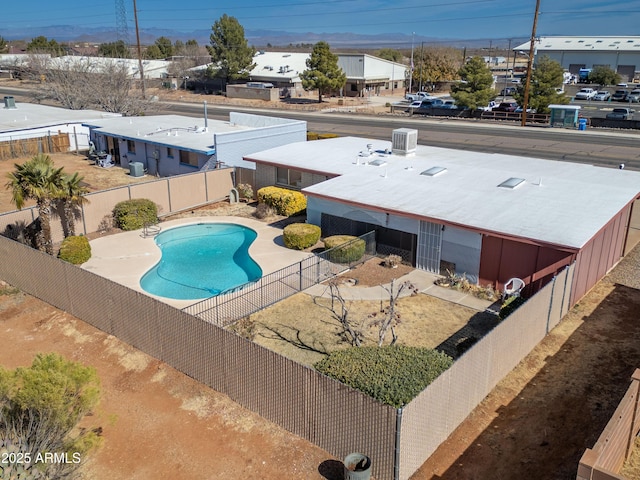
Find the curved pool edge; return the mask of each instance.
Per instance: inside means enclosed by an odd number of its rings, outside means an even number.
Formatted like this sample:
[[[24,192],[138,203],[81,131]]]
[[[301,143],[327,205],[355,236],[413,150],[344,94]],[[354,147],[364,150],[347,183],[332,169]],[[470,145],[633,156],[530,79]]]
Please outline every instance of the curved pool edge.
[[[195,301],[174,300],[149,294],[138,285],[143,274],[159,261],[162,253],[152,237],[142,238],[142,229],[134,231],[118,233],[91,240],[92,258],[82,266],[82,268],[149,296],[181,309],[203,300]],[[163,230],[180,225],[203,223],[234,223],[243,225],[256,231],[258,236],[249,249],[249,253],[262,269],[264,276],[314,255],[310,253],[287,249],[275,241],[282,236],[282,230],[252,218],[229,216],[198,216],[167,221],[159,223]]]

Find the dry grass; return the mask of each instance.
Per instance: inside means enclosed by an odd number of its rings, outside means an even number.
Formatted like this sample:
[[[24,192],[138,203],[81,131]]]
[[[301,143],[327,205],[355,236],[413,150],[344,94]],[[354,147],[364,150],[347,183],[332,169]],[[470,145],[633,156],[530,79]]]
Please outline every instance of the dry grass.
[[[257,343],[299,363],[310,365],[322,359],[327,352],[350,347],[337,321],[326,307],[330,305],[330,299],[318,299],[316,304],[311,296],[300,293],[255,314],[235,327],[237,332],[252,338]],[[456,357],[459,343],[471,337],[478,339],[497,324],[497,317],[426,295],[418,295],[401,299],[397,307],[403,319],[396,329],[399,344],[441,349]],[[365,334],[365,345],[376,345],[378,332],[376,327],[371,325],[370,314],[380,313],[381,301],[348,301],[349,316]]]
[[[636,479],[640,479],[640,437],[636,437],[635,440],[630,457],[624,464],[622,468],[619,473],[623,477],[630,480]]]

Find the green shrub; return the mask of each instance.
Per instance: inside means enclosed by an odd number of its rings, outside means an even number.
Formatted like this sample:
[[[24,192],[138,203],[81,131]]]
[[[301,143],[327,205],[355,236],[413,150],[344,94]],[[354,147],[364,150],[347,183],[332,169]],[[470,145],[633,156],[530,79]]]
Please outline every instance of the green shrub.
[[[512,313],[523,304],[524,304],[526,300],[519,296],[513,296],[506,299],[502,305],[499,312],[499,318],[504,319]]]
[[[155,203],[148,199],[133,199],[120,202],[115,205],[113,212],[116,226],[126,231],[141,229],[146,224],[154,224],[158,222],[157,213],[157,207]]]
[[[321,234],[321,230],[320,227],[312,224],[302,223],[294,223],[286,226],[283,231],[283,235],[284,245],[288,248],[298,250],[302,250],[316,244],[320,238]]]
[[[445,354],[431,349],[395,345],[380,347],[355,347],[333,352],[314,366],[318,371],[343,383],[357,389],[381,402],[398,408],[408,403],[453,364],[453,360]]]
[[[72,264],[77,265],[84,263],[91,258],[91,248],[87,237],[81,236],[69,236],[63,240],[58,256],[59,258]]]
[[[257,198],[259,203],[264,203],[274,208],[277,213],[288,217],[302,213],[306,210],[306,197],[300,192],[278,187],[269,186],[259,189],[257,193]]]
[[[359,261],[365,253],[366,243],[364,240],[354,236],[348,235],[336,235],[334,236],[326,237],[324,240],[325,250],[332,250],[327,253],[327,259],[336,263],[349,263]]]

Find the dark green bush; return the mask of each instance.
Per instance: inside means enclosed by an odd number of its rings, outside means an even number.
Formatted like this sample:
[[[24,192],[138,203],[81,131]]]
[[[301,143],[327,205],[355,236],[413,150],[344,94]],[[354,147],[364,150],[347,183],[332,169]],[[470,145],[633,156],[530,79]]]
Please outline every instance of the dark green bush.
[[[343,383],[357,389],[381,402],[398,408],[408,403],[453,364],[453,360],[445,354],[431,349],[395,345],[380,347],[355,347],[333,352],[314,366],[318,371]]]
[[[146,224],[154,224],[158,222],[157,213],[157,207],[155,203],[148,199],[134,199],[123,201],[116,204],[113,211],[116,226],[127,231],[141,229]]]
[[[327,259],[336,263],[349,263],[359,261],[365,253],[366,243],[364,240],[354,236],[348,235],[336,235],[334,236],[326,237],[324,240],[325,250],[332,250],[327,253]]]
[[[58,257],[63,260],[76,265],[84,263],[91,258],[91,248],[88,239],[83,236],[69,236],[63,240],[59,252]]]
[[[512,296],[505,300],[500,309],[499,313],[499,317],[501,320],[507,317],[523,304],[524,304],[526,300],[519,296]]]
[[[287,248],[299,250],[302,250],[316,244],[320,238],[321,234],[321,230],[320,227],[312,224],[302,223],[294,223],[286,226],[283,231],[283,236],[284,244]]]

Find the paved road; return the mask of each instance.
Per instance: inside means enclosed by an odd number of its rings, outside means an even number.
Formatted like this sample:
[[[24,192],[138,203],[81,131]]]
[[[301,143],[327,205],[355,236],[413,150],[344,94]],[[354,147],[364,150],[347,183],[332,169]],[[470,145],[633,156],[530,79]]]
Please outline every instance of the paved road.
[[[403,127],[418,129],[418,140],[420,144],[473,151],[510,154],[616,167],[623,162],[628,169],[640,170],[640,131],[610,131],[602,129],[582,131],[543,127],[522,127],[511,124],[507,125],[475,120],[413,118],[387,115],[362,115],[297,111],[277,109],[271,110],[207,104],[207,116],[211,119],[228,120],[229,111],[239,111],[307,120],[309,130],[321,133],[332,133],[381,139],[390,139],[392,130]],[[164,102],[160,112],[200,117],[204,114],[203,104],[175,103]],[[24,90],[0,86],[0,95],[14,95],[18,101],[27,101]]]
[[[616,167],[623,162],[626,168],[640,170],[640,132],[631,132],[596,130],[582,131],[543,127],[523,127],[512,125],[502,125],[474,120],[411,118],[387,115],[380,116],[274,110],[260,110],[226,106],[207,105],[208,118],[228,120],[228,112],[232,110],[283,116],[308,121],[308,130],[323,133],[333,133],[381,139],[390,139],[392,130],[396,128],[415,128],[419,131],[418,140],[420,144],[482,152],[503,153]],[[198,104],[187,104],[171,103],[165,112],[196,116],[203,116],[203,106]]]

